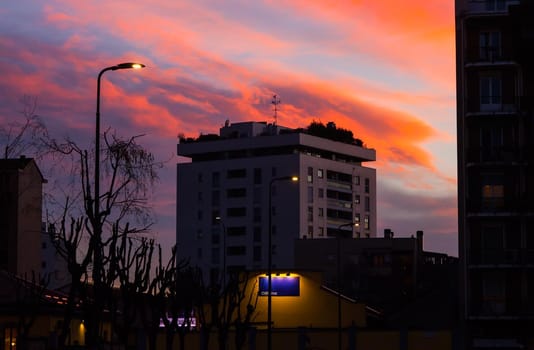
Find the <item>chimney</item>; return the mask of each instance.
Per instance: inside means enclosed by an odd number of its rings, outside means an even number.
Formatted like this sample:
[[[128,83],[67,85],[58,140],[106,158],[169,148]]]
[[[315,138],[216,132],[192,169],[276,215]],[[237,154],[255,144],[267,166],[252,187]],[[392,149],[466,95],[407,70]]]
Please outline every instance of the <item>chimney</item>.
[[[388,239],[392,239],[394,235],[394,232],[390,229],[384,229],[384,238]]]

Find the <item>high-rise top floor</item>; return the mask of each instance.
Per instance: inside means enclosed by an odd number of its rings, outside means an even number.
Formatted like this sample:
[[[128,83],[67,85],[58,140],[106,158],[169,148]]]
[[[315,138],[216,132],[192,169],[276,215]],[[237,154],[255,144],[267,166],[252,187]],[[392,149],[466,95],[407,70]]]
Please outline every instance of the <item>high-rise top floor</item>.
[[[343,129],[339,129],[339,135],[334,134],[322,136],[311,135],[306,129],[293,129],[263,122],[248,122],[236,123],[231,125],[227,122],[220,130],[220,134],[201,135],[197,139],[181,138],[178,148],[178,155],[192,158],[193,161],[205,161],[244,158],[284,154],[303,153],[323,158],[350,163],[358,163],[376,160],[376,150],[365,147],[362,141],[343,134]],[[335,131],[335,126],[328,126]]]

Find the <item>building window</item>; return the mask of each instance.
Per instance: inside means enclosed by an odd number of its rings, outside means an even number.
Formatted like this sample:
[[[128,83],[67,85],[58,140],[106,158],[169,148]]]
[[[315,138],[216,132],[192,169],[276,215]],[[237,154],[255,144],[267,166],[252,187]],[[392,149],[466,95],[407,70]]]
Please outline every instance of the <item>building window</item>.
[[[320,207],[319,209],[318,207],[318,216],[320,217],[324,217],[324,208]]]
[[[213,172],[212,175],[212,186],[215,187],[219,187],[220,185],[220,173],[218,172]]]
[[[311,187],[308,187],[307,192],[307,197],[308,203],[313,203],[313,187],[309,186]]]
[[[276,167],[272,167],[271,171],[271,175],[272,177],[276,177],[277,175],[277,169]]]
[[[495,173],[496,174],[482,174],[482,186],[481,191],[482,203],[483,207],[488,208],[499,208],[504,206],[504,183],[503,175]]]
[[[246,216],[247,210],[246,212],[246,207],[236,207],[232,208],[227,208],[227,217],[241,217]]]
[[[355,213],[354,218],[354,222],[355,226],[359,226],[360,224],[360,215],[359,213]]]
[[[262,233],[261,228],[260,226],[256,226],[254,227],[253,236],[253,241],[256,242],[261,242],[262,240]]]
[[[262,182],[262,169],[260,168],[254,168],[254,184],[257,185],[261,184]]]
[[[322,178],[324,177],[324,173],[323,169],[317,169],[317,176],[318,178]]]
[[[504,274],[497,272],[487,273],[487,274],[483,280],[482,287],[482,291],[483,295],[482,299],[483,305],[483,313],[487,315],[497,315],[504,314],[506,310],[506,280]]]
[[[354,184],[356,185],[360,185],[360,176],[354,176]]]
[[[197,175],[197,179],[198,183],[202,183],[203,181],[203,175],[202,173],[198,173]]]
[[[370,180],[369,178],[365,178],[365,193],[370,193]]]
[[[308,207],[308,212],[307,210],[308,216],[307,214],[308,220],[308,222],[313,222],[313,207]]]
[[[202,248],[197,248],[197,257],[198,259],[202,259]]]
[[[308,183],[313,183],[313,169],[312,167],[308,167],[307,174],[307,179]]]
[[[500,32],[494,31],[486,31],[480,33],[479,40],[479,54],[481,60],[485,60],[492,61],[499,58],[501,54],[501,36]]]
[[[229,188],[231,189],[227,189],[227,198],[241,198],[246,197],[247,193],[246,188]]]
[[[492,111],[499,110],[501,107],[502,95],[501,78],[498,76],[488,76],[480,76],[480,111]]]
[[[203,237],[203,233],[202,229],[198,229],[197,232],[197,239],[202,239]]]
[[[318,228],[318,236],[323,237],[324,235],[324,227],[320,226]]]
[[[198,221],[202,221],[203,217],[203,212],[199,210],[198,212],[197,210],[197,219]]]
[[[228,227],[226,231],[227,236],[246,236],[247,231],[245,226],[237,226],[235,227]]]
[[[320,198],[324,198],[324,190],[323,188],[319,188],[318,191],[318,197]]]
[[[365,199],[365,203],[364,205],[365,211],[370,211],[370,197],[366,196]]]
[[[227,247],[227,255],[230,256],[242,256],[246,255],[246,247],[244,246],[231,246]]]
[[[356,204],[360,204],[360,195],[358,194],[357,193],[354,197],[354,203]]]
[[[370,229],[370,219],[368,215],[367,214],[364,218],[364,229]]]
[[[242,168],[244,169],[232,169],[227,171],[227,177],[228,179],[237,178],[243,178],[247,176],[246,169]]]
[[[198,202],[202,202],[203,198],[203,194],[202,192],[198,192],[197,196],[198,200]]]
[[[6,327],[4,330],[4,341],[5,347],[4,345],[4,350],[16,350],[17,348],[17,329],[14,327]]]
[[[506,5],[506,0],[485,0],[485,10],[488,11],[504,11],[506,8],[505,3]]]
[[[503,228],[502,226],[497,225],[495,226],[487,226],[482,228],[482,263],[498,263],[503,261],[504,255],[504,250],[505,242]]]
[[[311,226],[308,226],[308,231],[307,233],[308,237],[313,238],[313,226],[309,225]]]

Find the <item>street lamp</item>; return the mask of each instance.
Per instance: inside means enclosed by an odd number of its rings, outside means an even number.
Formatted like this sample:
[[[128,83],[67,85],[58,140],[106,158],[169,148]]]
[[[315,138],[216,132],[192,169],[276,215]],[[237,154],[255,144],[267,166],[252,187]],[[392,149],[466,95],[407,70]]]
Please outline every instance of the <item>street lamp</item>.
[[[272,350],[272,283],[272,218],[272,187],[275,182],[289,180],[295,182],[299,181],[297,176],[285,176],[271,179],[269,185],[269,199],[268,203],[269,207],[268,226],[268,272],[267,270],[268,278],[268,296],[267,331],[267,350]]]
[[[336,233],[337,253],[337,297],[338,319],[338,350],[342,350],[342,320],[341,297],[341,238],[341,230],[343,227],[356,226],[359,224],[352,222],[339,225]]]
[[[94,212],[93,214],[94,218],[94,231],[93,233],[94,241],[97,245],[100,240],[102,228],[100,214],[100,138],[100,101],[101,79],[102,75],[107,71],[111,70],[130,69],[139,69],[145,67],[145,64],[130,62],[122,63],[102,69],[98,75],[97,84],[96,124],[95,139],[95,179]],[[99,264],[100,247],[94,247],[95,258],[93,264]],[[100,273],[99,266],[93,268],[97,275]]]

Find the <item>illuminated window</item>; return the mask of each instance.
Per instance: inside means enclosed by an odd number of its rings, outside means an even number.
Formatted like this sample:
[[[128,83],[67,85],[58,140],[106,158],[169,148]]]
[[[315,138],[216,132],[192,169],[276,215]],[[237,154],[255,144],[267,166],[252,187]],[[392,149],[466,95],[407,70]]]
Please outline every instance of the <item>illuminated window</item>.
[[[370,227],[370,219],[368,215],[366,215],[364,219],[364,229],[369,229]]]
[[[307,180],[309,183],[313,183],[313,169],[312,167],[308,167],[307,176]]]
[[[318,169],[317,172],[317,177],[319,178],[323,178],[324,174],[323,169]]]
[[[16,328],[6,327],[4,331],[4,341],[5,345],[4,346],[4,350],[16,350],[17,348],[17,332]]]
[[[360,196],[361,195],[357,194],[354,196],[354,200],[355,204],[360,204]]]
[[[504,183],[503,174],[494,173],[496,174],[483,174],[482,179],[481,194],[483,207],[488,208],[501,208],[504,204]]]

